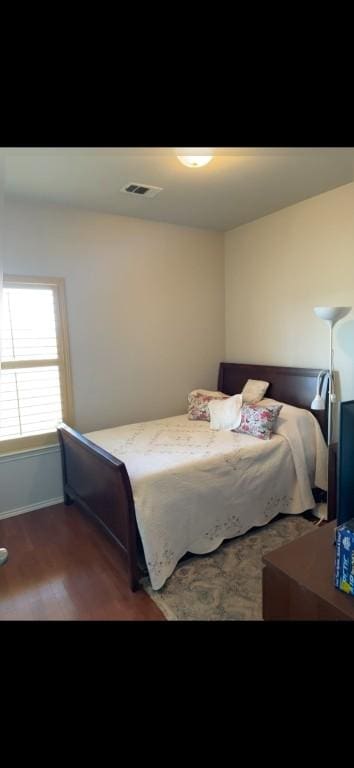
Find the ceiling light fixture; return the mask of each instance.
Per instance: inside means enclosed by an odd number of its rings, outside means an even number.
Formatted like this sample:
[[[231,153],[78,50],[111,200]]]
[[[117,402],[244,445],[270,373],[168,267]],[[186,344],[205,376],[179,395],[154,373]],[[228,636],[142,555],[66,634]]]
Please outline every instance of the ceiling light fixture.
[[[177,150],[177,157],[184,166],[191,167],[200,167],[205,165],[209,163],[213,159],[213,155],[204,155],[200,154],[201,150],[193,149],[189,149],[185,150]],[[183,154],[178,154],[178,152],[183,152]]]

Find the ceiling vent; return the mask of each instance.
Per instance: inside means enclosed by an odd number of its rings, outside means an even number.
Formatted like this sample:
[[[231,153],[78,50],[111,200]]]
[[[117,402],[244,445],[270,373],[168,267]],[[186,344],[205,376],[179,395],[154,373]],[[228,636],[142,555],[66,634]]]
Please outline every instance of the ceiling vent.
[[[136,183],[129,183],[120,190],[120,191],[125,193],[147,198],[151,198],[155,197],[158,193],[162,191],[163,188],[158,187],[154,186],[148,186]]]

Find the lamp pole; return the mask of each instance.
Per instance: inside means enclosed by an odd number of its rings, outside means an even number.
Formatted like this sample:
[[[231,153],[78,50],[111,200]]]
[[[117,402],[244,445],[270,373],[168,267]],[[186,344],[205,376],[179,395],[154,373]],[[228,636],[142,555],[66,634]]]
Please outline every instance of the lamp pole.
[[[314,307],[315,314],[321,319],[327,322],[330,328],[330,357],[329,380],[328,407],[328,427],[327,442],[330,446],[332,439],[332,403],[336,400],[333,376],[333,328],[336,322],[347,315],[351,310],[353,308],[348,306],[334,307],[319,306],[321,307]]]
[[[333,325],[334,325],[333,321],[329,321],[330,329],[330,359],[329,382],[328,419],[328,435],[327,440],[329,446],[331,444],[332,436],[332,406],[333,384]]]

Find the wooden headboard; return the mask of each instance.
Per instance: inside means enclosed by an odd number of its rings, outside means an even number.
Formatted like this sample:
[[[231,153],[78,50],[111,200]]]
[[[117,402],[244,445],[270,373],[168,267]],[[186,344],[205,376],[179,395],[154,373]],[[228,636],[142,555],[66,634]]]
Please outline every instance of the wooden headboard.
[[[271,382],[265,396],[301,408],[309,409],[316,393],[317,377],[321,370],[309,368],[296,368],[248,364],[228,363],[222,362],[219,367],[218,390],[230,395],[240,393],[243,387],[248,379],[257,379]],[[318,420],[325,438],[327,441],[328,407],[328,396],[326,402],[326,410],[320,411],[311,411]]]

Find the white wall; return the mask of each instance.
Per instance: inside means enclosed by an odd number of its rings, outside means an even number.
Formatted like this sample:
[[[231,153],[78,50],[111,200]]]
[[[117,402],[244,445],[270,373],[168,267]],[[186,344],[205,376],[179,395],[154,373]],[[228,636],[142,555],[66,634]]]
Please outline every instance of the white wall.
[[[4,161],[0,153],[0,275],[2,269],[3,247],[3,234],[4,222],[3,217],[4,195]]]
[[[83,432],[105,427],[181,413],[185,411],[187,393],[194,387],[216,388],[219,361],[224,357],[224,269],[222,233],[182,227],[138,219],[93,213],[55,206],[7,200],[4,207],[6,215],[4,273],[65,277],[76,427]],[[2,467],[0,458],[0,488],[7,483],[7,469]],[[38,494],[48,499],[48,487],[43,496],[36,467]],[[4,509],[4,493],[0,490],[0,514]],[[57,496],[57,481],[53,485],[53,497]],[[13,508],[23,505],[14,497]],[[22,474],[23,460],[19,469]]]
[[[195,386],[215,388],[219,360],[328,368],[329,328],[313,314],[313,306],[331,304],[354,305],[354,186],[353,182],[230,231],[225,236],[226,325],[226,358],[224,344],[224,285],[222,233],[55,207],[17,202],[6,203],[5,272],[65,277],[66,284],[76,421],[81,432],[185,411],[187,392]],[[55,451],[10,462],[0,458],[0,513],[57,498],[61,491],[59,452]],[[354,312],[335,327],[335,366],[340,373],[341,399],[354,399]]]
[[[59,446],[50,446],[36,451],[28,451],[0,457],[0,518],[18,514],[62,501],[63,496],[62,489],[62,481]]]
[[[0,152],[0,282],[2,279],[3,260],[4,238],[4,175],[4,161]],[[1,324],[0,326],[0,344],[1,342]],[[0,303],[1,301],[1,290],[0,292]],[[1,302],[0,304],[0,311],[1,309]],[[0,286],[1,288],[1,281]]]
[[[231,361],[325,368],[329,367],[329,327],[314,315],[312,307],[324,305],[354,305],[354,184],[352,183],[297,204],[228,232],[225,237],[226,333],[226,360]],[[341,399],[354,399],[354,312],[336,326],[334,332],[335,354],[334,365],[340,375]]]

